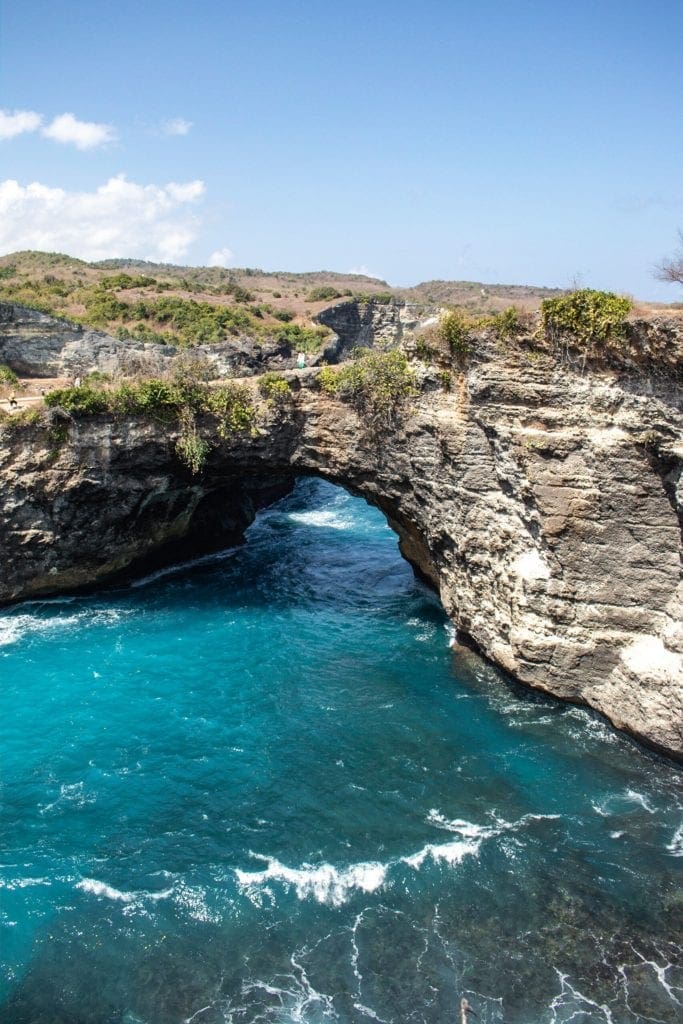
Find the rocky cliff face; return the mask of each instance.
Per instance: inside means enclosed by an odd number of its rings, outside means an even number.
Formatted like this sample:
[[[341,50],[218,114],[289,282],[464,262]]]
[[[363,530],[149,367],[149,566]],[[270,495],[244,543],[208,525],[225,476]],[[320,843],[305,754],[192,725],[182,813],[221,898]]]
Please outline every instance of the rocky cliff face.
[[[427,305],[398,303],[394,302],[384,303],[371,300],[364,302],[350,300],[323,310],[316,318],[319,322],[333,331],[337,340],[328,348],[328,356],[341,359],[354,348],[402,344],[423,327],[438,320],[438,308]]]
[[[16,305],[0,302],[0,363],[8,365],[21,376],[38,377],[75,377],[98,371],[105,373],[135,373],[158,374],[163,372],[169,360],[178,354],[176,347],[115,338],[108,334]],[[213,366],[216,377],[236,374],[245,375],[294,367],[296,355],[289,344],[275,338],[257,342],[245,335],[221,344],[196,346],[193,351]]]
[[[3,566],[0,599],[5,602],[97,582],[152,557],[236,540],[256,509],[298,474],[316,474],[342,484],[383,510],[399,536],[403,552],[435,586],[451,619],[491,659],[528,685],[598,709],[620,728],[675,756],[683,757],[683,586],[681,580],[681,520],[683,505],[683,421],[680,392],[673,372],[660,377],[615,369],[581,373],[544,354],[482,340],[448,392],[423,368],[420,394],[400,422],[378,434],[348,406],[321,393],[314,385],[315,372],[306,373],[287,413],[263,406],[256,435],[209,436],[212,446],[204,472],[194,477],[178,461],[172,431],[154,423],[101,416],[51,427],[29,426],[4,434],[0,442],[0,546]]]

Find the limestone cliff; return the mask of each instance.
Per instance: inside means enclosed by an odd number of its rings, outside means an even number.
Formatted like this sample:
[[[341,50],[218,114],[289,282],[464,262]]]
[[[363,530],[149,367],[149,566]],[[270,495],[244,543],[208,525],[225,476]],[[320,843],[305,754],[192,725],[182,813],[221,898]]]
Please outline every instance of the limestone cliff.
[[[178,352],[174,346],[119,339],[100,331],[84,327],[79,324],[57,319],[41,312],[14,304],[0,302],[0,363],[11,366],[18,374],[30,377],[74,377],[97,371],[105,373],[136,373],[159,374]],[[279,370],[295,366],[296,356],[289,344],[274,338],[258,342],[247,336],[240,336],[220,344],[196,346],[193,351],[215,367],[216,375],[261,373],[265,370]]]
[[[581,372],[546,352],[499,344],[485,335],[446,391],[428,367],[420,368],[421,389],[410,410],[391,428],[378,434],[349,407],[315,388],[315,370],[301,374],[291,408],[285,413],[263,406],[258,431],[221,438],[213,435],[207,466],[194,477],[177,460],[173,432],[159,424],[104,415],[61,423],[59,431],[36,425],[3,434],[0,444],[0,541],[3,569],[0,599],[5,602],[94,583],[153,554],[177,554],[176,541],[208,547],[236,539],[257,508],[298,474],[316,474],[342,484],[382,509],[399,535],[403,552],[434,585],[452,622],[489,657],[526,684],[600,710],[617,726],[675,756],[683,757],[683,585],[681,581],[681,519],[683,504],[683,420],[675,351],[658,376],[625,358],[624,365]],[[667,344],[680,352],[681,332],[672,326]]]

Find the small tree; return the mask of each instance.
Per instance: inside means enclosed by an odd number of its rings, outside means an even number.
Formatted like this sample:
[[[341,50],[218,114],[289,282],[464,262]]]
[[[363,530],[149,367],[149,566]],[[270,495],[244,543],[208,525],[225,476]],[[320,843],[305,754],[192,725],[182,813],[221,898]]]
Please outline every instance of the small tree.
[[[677,283],[683,285],[683,231],[679,231],[679,237],[681,244],[681,248],[671,258],[663,260],[658,266],[656,270],[656,276],[663,281],[673,283]]]

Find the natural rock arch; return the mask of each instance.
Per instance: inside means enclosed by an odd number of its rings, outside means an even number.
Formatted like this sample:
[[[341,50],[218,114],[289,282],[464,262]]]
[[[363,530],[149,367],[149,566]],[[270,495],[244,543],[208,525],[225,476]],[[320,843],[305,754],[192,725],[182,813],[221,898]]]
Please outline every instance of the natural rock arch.
[[[581,376],[545,358],[531,362],[522,354],[489,352],[474,360],[446,392],[428,377],[413,408],[390,429],[372,430],[351,407],[322,394],[305,374],[288,414],[265,412],[257,432],[212,439],[212,449],[203,472],[194,477],[179,462],[169,429],[148,421],[95,417],[70,423],[68,442],[56,449],[44,431],[28,427],[4,439],[1,541],[5,552],[0,601],[91,585],[155,557],[180,557],[187,551],[237,541],[257,508],[284,492],[295,476],[314,474],[341,484],[380,508],[398,533],[404,555],[433,583],[450,618],[487,656],[527,684],[598,709],[620,727],[674,756],[683,756],[683,628],[681,624],[680,509],[681,480],[680,421],[675,390],[662,386],[655,400],[650,383],[621,379],[615,374]]]

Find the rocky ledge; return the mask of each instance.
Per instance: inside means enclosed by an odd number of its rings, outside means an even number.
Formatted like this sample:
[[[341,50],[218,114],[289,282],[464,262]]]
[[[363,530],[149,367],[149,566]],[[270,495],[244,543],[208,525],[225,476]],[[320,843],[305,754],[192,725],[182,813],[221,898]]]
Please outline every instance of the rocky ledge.
[[[588,369],[572,367],[550,353],[482,339],[447,391],[438,375],[419,363],[420,393],[390,428],[371,427],[353,408],[316,388],[314,370],[300,374],[286,411],[261,402],[258,429],[222,438],[199,424],[211,446],[203,472],[193,476],[179,461],[174,430],[152,421],[107,414],[4,430],[0,439],[0,544],[3,565],[0,602],[93,584],[142,565],[148,558],[169,558],[238,540],[258,507],[282,492],[296,475],[315,474],[341,484],[383,510],[400,539],[401,551],[436,589],[451,620],[488,658],[528,685],[599,710],[616,725],[665,753],[683,758],[683,589],[681,579],[683,424],[677,362],[670,349],[681,344],[681,331],[668,325],[669,362],[660,375],[631,365]]]

